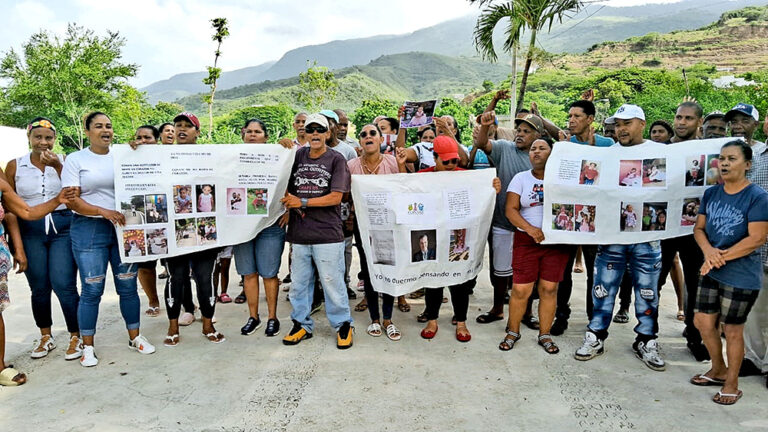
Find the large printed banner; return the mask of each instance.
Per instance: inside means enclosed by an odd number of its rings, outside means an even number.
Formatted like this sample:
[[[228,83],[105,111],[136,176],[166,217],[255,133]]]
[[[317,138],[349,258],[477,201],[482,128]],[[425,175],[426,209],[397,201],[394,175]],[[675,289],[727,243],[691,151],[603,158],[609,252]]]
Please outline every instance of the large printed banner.
[[[484,252],[496,196],[492,184],[495,174],[494,170],[382,175],[352,175],[352,192],[357,220],[373,286],[376,291],[399,296],[423,287],[442,287],[462,283],[476,276],[482,268]]]
[[[111,147],[114,157],[116,208],[125,216],[126,225],[116,229],[123,248],[123,262],[138,262],[181,255],[211,248],[238,244],[252,239],[263,229],[275,223],[285,209],[279,200],[284,196],[296,150],[289,150],[277,145],[255,144],[231,145],[144,145],[133,151],[128,145]]]
[[[721,146],[732,138],[697,140],[667,145],[653,143],[632,147],[617,146],[601,148],[563,142],[555,145],[547,163],[544,184],[546,191],[543,200],[544,207],[543,230],[546,243],[585,244],[628,244],[658,240],[691,234],[703,192],[710,186],[721,182],[718,170],[718,157]]]

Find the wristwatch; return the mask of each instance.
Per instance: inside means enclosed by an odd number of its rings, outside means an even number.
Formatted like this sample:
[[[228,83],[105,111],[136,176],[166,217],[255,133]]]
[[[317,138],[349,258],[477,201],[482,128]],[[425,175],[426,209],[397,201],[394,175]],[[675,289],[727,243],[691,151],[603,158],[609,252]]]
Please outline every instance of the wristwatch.
[[[301,208],[306,208],[308,204],[308,198],[300,198],[301,206]]]

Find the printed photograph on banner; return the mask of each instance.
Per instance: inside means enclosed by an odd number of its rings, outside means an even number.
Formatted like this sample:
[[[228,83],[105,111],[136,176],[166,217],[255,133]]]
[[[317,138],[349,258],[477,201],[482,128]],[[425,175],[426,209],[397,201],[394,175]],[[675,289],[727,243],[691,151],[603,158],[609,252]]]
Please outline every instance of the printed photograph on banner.
[[[656,159],[647,159],[643,160],[643,187],[666,187],[666,158],[658,158]]]
[[[619,177],[619,185],[627,187],[641,187],[643,179],[643,160],[620,160]]]
[[[592,205],[574,204],[574,210],[575,214],[574,218],[575,224],[575,231],[587,233],[595,233],[595,223],[596,207]]]
[[[552,227],[554,230],[567,231],[574,231],[574,205],[570,204],[564,204],[552,203],[552,216],[553,214]]]
[[[640,232],[642,227],[642,215],[643,207],[641,202],[622,202],[620,212],[620,230],[623,232]]]
[[[247,194],[245,188],[226,188],[227,208],[227,215],[245,215],[247,206],[246,202]]]
[[[123,230],[123,239],[124,257],[137,257],[146,255],[146,243],[143,229],[138,229],[134,230]]]
[[[662,231],[666,230],[667,212],[667,202],[645,202],[643,205],[642,231]]]
[[[704,169],[706,162],[706,155],[694,155],[686,158],[686,181],[685,185],[689,187],[698,186],[704,186]]]
[[[247,214],[252,215],[265,215],[269,212],[267,208],[268,202],[268,188],[248,188],[247,197],[248,197]]]
[[[707,155],[707,159],[706,182],[705,182],[707,186],[719,184],[722,184],[723,182],[720,176],[719,167],[719,154],[711,154]]]
[[[125,218],[125,225],[142,225],[147,223],[145,209],[144,195],[133,195],[129,199],[121,201],[120,205],[121,209],[121,212]]]
[[[196,208],[198,213],[216,212],[215,186],[210,184],[202,184],[200,185],[196,185],[196,189],[197,201],[196,199],[197,206]]]
[[[194,193],[191,185],[174,185],[173,189],[174,207],[175,214],[187,214],[193,212]]]
[[[697,196],[693,198],[685,198],[682,208],[680,224],[682,226],[691,226],[695,224],[697,217],[700,205],[700,200]]]
[[[217,234],[216,217],[200,217],[196,219],[196,228],[198,244],[201,245],[211,245],[217,243]]]
[[[149,229],[146,231],[146,235],[148,246],[148,251],[149,255],[163,255],[168,253],[168,245],[167,228],[160,228],[158,229]]]
[[[579,179],[579,184],[586,185],[599,185],[600,167],[600,161],[582,160],[581,167],[581,171]]]
[[[431,230],[423,230],[411,231],[410,235],[411,241],[412,262],[431,261],[436,261],[437,240],[436,229]]]
[[[470,253],[470,249],[468,244],[467,229],[463,228],[464,229],[454,229],[450,231],[449,257],[449,261],[452,262],[468,260]]]
[[[370,236],[371,248],[373,252],[374,264],[393,266],[396,266],[396,250],[394,242],[394,230],[370,230]]]
[[[146,213],[146,219],[147,223],[164,223],[168,222],[168,216],[167,199],[165,194],[160,194],[156,195],[145,195]]]
[[[186,219],[181,219],[175,220],[175,232],[176,244],[178,248],[185,248],[194,247],[198,245],[194,218],[190,218]]]
[[[433,123],[433,117],[437,102],[436,100],[428,100],[430,101],[412,102],[404,102],[404,116],[401,120],[400,125],[401,128],[410,128],[417,127]]]

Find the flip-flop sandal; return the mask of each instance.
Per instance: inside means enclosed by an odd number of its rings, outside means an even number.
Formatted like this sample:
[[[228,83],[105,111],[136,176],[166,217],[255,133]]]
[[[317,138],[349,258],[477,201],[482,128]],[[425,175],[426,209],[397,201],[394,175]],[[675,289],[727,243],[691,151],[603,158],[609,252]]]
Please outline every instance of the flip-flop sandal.
[[[146,315],[151,317],[155,317],[159,316],[160,312],[160,308],[158,307],[149,307],[145,312]]]
[[[740,400],[744,393],[740,389],[739,391],[735,394],[722,393],[722,391],[718,391],[713,398],[713,402],[722,405],[733,405]],[[722,397],[733,398],[733,400],[728,402],[722,401]]]
[[[400,340],[402,336],[400,331],[399,330],[394,324],[391,324],[386,327],[386,334],[389,339],[393,341],[398,341]]]
[[[359,312],[367,310],[368,306],[367,304],[367,300],[364,298],[355,306],[354,310]]]
[[[367,332],[370,336],[375,337],[379,337],[382,335],[382,331],[381,326],[379,323],[371,323],[367,328]]]
[[[178,345],[179,343],[179,334],[175,334],[173,335],[167,335],[164,340],[164,346],[170,347],[174,347]]]
[[[231,297],[226,293],[223,293],[219,295],[219,302],[224,304],[229,303],[230,303],[233,301]]]
[[[425,289],[423,288],[410,293],[408,297],[411,299],[417,299],[423,297],[425,294]]]
[[[416,317],[418,323],[424,323],[428,321],[427,314],[426,316],[426,311],[425,311],[421,313]]]
[[[404,303],[398,303],[398,308],[400,311],[405,313],[410,312],[411,308],[411,306],[406,302]]]
[[[235,298],[234,303],[238,304],[242,304],[246,302],[247,300],[246,296],[244,292],[242,292]]]
[[[7,367],[0,372],[0,386],[18,386],[26,383],[26,375],[13,368],[12,364]],[[14,381],[14,378],[19,378],[19,381]]]
[[[504,316],[494,315],[490,313],[487,312],[480,315],[476,318],[476,322],[483,324],[491,323],[497,321],[504,319]]]
[[[717,378],[713,378],[705,375],[706,374],[697,374],[690,379],[689,382],[694,385],[699,386],[720,386],[724,385],[725,381]]]
[[[209,333],[206,334],[202,334],[209,340],[209,342],[218,344],[223,342],[227,340],[226,339],[223,334],[217,331]]]

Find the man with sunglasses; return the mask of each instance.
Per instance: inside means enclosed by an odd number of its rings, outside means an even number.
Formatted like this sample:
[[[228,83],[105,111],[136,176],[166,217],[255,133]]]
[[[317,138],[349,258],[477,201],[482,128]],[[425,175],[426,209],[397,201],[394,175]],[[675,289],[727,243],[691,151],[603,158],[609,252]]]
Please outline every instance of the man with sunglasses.
[[[327,118],[319,113],[307,116],[305,131],[309,146],[302,147],[297,151],[285,197],[281,201],[288,210],[285,217],[288,223],[287,241],[293,244],[292,257],[292,290],[290,299],[293,309],[291,316],[294,326],[282,342],[287,345],[293,345],[312,337],[314,323],[310,315],[312,309],[314,281],[313,260],[324,291],[326,314],[331,325],[337,332],[337,348],[344,349],[351,347],[353,342],[351,317],[344,278],[344,241],[340,205],[343,195],[350,191],[350,175],[345,158],[338,152],[330,151],[326,144],[331,134]]]

